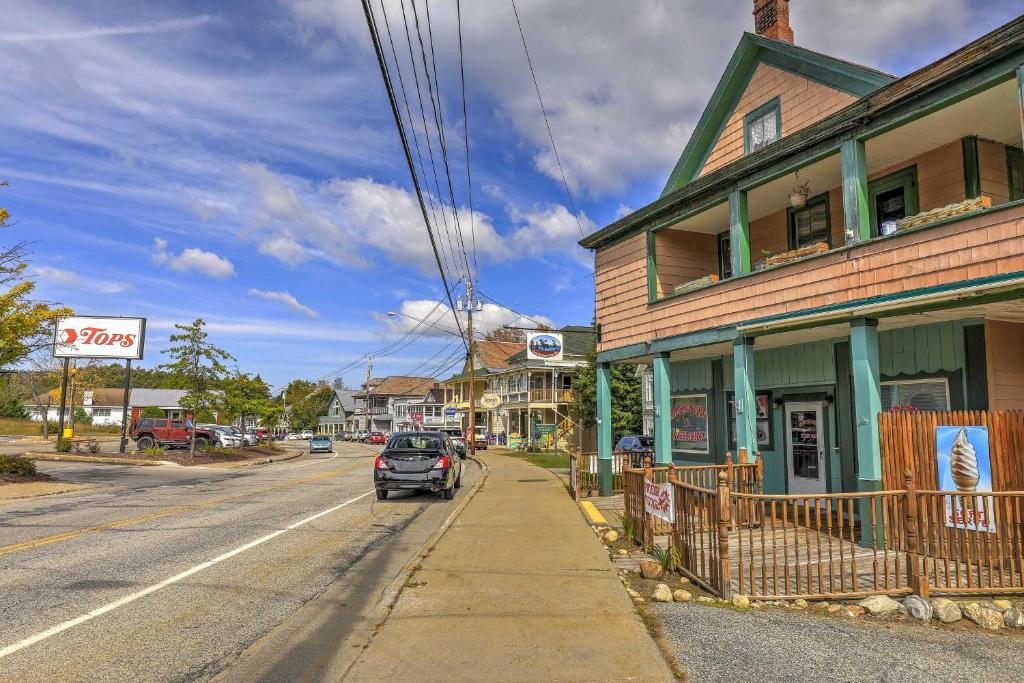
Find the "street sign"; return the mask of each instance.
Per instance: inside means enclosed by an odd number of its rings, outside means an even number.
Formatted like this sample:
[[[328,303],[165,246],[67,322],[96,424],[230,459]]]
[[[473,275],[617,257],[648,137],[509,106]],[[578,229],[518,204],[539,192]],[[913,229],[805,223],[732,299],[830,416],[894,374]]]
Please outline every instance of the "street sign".
[[[563,337],[561,333],[538,332],[530,332],[527,336],[527,358],[530,360],[540,360],[561,361],[563,358]]]
[[[453,406],[447,406],[444,410],[444,416],[447,418],[454,418],[457,414],[457,409]]]
[[[138,360],[143,358],[146,318],[75,316],[58,320],[55,330],[53,356],[60,358],[84,358],[129,359]]]

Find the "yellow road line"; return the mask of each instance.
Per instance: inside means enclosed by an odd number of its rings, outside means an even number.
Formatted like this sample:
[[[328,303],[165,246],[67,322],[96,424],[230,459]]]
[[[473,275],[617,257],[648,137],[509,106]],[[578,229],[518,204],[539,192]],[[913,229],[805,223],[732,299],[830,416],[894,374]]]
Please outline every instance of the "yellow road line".
[[[276,485],[248,492],[211,499],[192,504],[183,505],[137,516],[122,519],[102,524],[0,547],[0,556],[76,538],[83,535],[137,524],[172,515],[179,514],[211,506],[228,501],[254,496],[273,491],[334,477],[365,464],[363,463],[354,463],[345,467],[339,468],[303,479]]]
[[[579,504],[590,519],[592,523],[599,524],[606,524],[607,521],[598,509],[590,501],[583,501]]]

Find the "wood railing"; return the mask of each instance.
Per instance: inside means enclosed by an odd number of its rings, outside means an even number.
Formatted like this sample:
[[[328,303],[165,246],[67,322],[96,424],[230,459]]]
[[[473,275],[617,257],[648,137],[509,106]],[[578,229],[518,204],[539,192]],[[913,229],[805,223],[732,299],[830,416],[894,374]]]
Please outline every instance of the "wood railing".
[[[530,402],[555,403],[566,403],[572,401],[572,390],[566,389],[553,389],[548,388],[544,389],[530,389]]]
[[[599,490],[599,476],[600,466],[598,454],[593,452],[570,454],[570,485],[576,500],[585,495],[590,496],[598,495]],[[611,459],[612,481],[612,494],[623,493],[624,489],[623,471],[624,467],[642,467],[644,454],[631,452],[613,452]]]

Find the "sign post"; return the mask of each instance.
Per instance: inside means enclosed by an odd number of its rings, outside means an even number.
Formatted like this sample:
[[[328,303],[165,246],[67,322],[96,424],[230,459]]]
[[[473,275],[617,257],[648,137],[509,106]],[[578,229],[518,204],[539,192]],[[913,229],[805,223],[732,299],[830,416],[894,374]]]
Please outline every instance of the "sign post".
[[[124,385],[120,445],[119,452],[125,455],[127,444],[128,414],[130,395],[131,363],[131,359],[126,359],[125,380]]]
[[[70,359],[65,357],[63,362],[63,366],[58,423],[57,438],[60,439],[64,438],[63,434],[64,430],[64,414],[66,402]]]

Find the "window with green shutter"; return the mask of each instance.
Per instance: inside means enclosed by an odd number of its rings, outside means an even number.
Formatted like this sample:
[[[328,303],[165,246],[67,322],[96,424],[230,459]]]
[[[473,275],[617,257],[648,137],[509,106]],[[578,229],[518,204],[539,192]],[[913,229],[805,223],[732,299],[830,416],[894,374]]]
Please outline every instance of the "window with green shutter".
[[[790,249],[796,249],[822,242],[831,244],[828,194],[824,193],[816,197],[809,199],[804,207],[797,209],[789,208],[789,241]]]
[[[1024,152],[1020,149],[1012,147],[1007,147],[1007,163],[1008,175],[1009,197],[1010,201],[1024,199]]]

